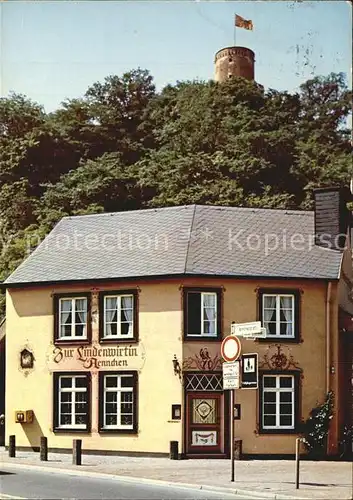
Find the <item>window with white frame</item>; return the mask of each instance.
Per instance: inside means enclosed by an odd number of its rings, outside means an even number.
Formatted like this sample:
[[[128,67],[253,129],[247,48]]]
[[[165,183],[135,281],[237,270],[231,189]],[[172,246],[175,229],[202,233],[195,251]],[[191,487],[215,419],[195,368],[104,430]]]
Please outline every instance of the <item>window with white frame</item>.
[[[134,294],[118,294],[116,295],[104,295],[103,300],[103,306],[104,310],[103,315],[104,320],[103,323],[103,333],[102,337],[105,339],[129,339],[134,338]]]
[[[56,374],[55,389],[56,413],[55,417],[56,423],[55,427],[58,429],[68,429],[87,430],[89,419],[89,405],[88,382],[88,374],[77,375],[60,374]]]
[[[184,312],[186,315],[186,335],[189,337],[216,337],[220,334],[219,329],[218,293],[209,291],[200,291],[186,290],[186,311]]]
[[[261,419],[261,426],[262,430],[295,430],[295,386],[295,375],[262,375],[262,386]]]
[[[58,301],[58,339],[62,340],[79,339],[87,339],[87,323],[88,301],[87,297],[61,297]]]
[[[100,373],[100,430],[123,431],[132,432],[136,431],[137,420],[136,397],[137,384],[136,383],[136,373],[110,372],[112,373]]]
[[[266,329],[267,333],[267,337],[288,338],[294,338],[297,325],[295,325],[295,296],[292,294],[268,294],[264,293],[262,296],[262,311],[263,325]]]

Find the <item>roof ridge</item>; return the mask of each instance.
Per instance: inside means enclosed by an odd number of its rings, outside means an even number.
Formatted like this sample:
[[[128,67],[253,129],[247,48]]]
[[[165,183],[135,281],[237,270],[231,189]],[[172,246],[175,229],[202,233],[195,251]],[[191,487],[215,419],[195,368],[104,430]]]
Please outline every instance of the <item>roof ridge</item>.
[[[169,210],[184,209],[196,206],[192,204],[190,205],[179,205],[167,207],[144,208],[140,209],[130,210],[124,210],[112,212],[105,212],[89,214],[74,215],[70,216],[65,216],[60,219],[60,221],[64,220],[73,219],[83,218],[98,217],[109,217],[116,216],[122,214],[128,213],[130,214],[134,213],[157,212],[164,210]]]
[[[75,215],[70,215],[62,217],[59,222],[66,220],[75,220],[85,218],[112,217],[127,213],[129,214],[151,212],[159,212],[169,210],[187,209],[199,207],[214,210],[244,211],[256,213],[261,212],[268,213],[273,212],[283,213],[287,215],[313,216],[314,211],[304,210],[294,210],[274,208],[250,207],[229,206],[223,205],[214,205],[192,204],[187,205],[179,205],[164,207],[144,208],[133,210],[124,210],[112,212],[106,212],[89,214]]]

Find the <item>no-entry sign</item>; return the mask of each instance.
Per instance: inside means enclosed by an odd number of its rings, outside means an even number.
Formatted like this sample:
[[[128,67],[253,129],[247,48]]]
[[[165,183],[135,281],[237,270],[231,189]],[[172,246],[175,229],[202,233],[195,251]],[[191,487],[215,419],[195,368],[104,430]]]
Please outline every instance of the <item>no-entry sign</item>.
[[[232,362],[236,361],[239,357],[241,353],[241,343],[238,337],[234,336],[235,335],[231,335],[224,338],[221,345],[221,355],[224,361],[228,362]]]

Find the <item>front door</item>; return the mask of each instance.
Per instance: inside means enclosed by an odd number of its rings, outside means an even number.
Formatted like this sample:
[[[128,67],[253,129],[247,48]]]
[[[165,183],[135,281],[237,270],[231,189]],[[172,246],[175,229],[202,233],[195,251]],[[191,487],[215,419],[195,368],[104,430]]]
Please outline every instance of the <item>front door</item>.
[[[223,444],[221,419],[222,405],[222,394],[213,392],[191,392],[186,394],[187,436],[187,454],[195,455],[202,454],[202,455],[219,454],[222,452]]]

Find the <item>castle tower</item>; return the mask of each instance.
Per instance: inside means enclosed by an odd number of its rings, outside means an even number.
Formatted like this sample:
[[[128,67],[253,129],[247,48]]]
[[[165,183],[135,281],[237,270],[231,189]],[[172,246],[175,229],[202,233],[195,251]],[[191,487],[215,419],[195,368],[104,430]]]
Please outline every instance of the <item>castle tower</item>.
[[[215,80],[218,82],[223,82],[234,76],[238,76],[253,81],[255,76],[254,74],[255,56],[254,52],[250,49],[243,47],[234,46],[225,48],[218,51],[215,56]]]

